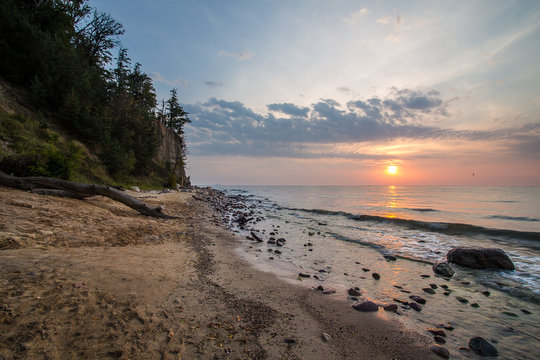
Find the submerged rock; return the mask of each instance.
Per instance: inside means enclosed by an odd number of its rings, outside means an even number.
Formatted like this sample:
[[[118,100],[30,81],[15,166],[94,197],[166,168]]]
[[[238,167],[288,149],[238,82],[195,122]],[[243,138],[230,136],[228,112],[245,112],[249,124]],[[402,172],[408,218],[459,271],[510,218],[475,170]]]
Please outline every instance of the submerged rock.
[[[441,276],[451,278],[455,273],[454,271],[447,262],[439,262],[441,263],[434,264],[432,270],[433,268],[434,273]]]
[[[482,356],[498,356],[498,352],[496,348],[484,339],[481,337],[475,337],[470,339],[469,343],[469,347],[476,353]]]
[[[355,288],[351,288],[348,290],[348,294],[351,296],[361,296],[361,292],[357,289]]]
[[[364,301],[352,305],[352,307],[356,310],[363,312],[373,312],[378,311],[378,305],[371,301]]]
[[[448,262],[475,269],[495,269],[514,270],[515,266],[507,254],[502,249],[494,248],[472,248],[458,247],[449,251],[447,255]]]

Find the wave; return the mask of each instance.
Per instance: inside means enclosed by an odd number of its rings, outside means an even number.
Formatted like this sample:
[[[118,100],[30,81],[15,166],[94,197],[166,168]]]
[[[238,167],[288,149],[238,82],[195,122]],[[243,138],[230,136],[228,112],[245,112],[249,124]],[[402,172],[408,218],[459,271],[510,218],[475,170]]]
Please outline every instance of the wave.
[[[411,208],[407,209],[410,210],[420,212],[438,212],[439,210],[428,208]]]
[[[493,215],[486,218],[493,219],[512,220],[518,221],[522,221],[535,222],[540,221],[540,219],[527,217],[516,217],[504,215]]]
[[[358,221],[381,222],[393,224],[406,227],[412,229],[416,229],[442,233],[449,235],[486,235],[499,237],[535,241],[540,241],[540,232],[532,232],[513,230],[488,228],[471,224],[438,222],[429,222],[409,219],[395,218],[390,218],[382,216],[362,214],[353,214],[342,211],[335,211],[320,209],[287,208],[288,210],[312,213],[322,215],[341,216]]]

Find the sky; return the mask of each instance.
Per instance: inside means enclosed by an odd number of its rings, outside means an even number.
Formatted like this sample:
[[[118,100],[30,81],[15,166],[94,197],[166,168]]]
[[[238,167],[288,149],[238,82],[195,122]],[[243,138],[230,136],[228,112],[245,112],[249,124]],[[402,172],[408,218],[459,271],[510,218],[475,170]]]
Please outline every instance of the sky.
[[[167,99],[171,88],[178,89],[180,101],[192,121],[185,129],[189,153],[187,170],[194,184],[339,185],[540,185],[540,2],[523,0],[388,1],[332,0],[90,0],[89,4],[119,21],[126,30],[120,40],[134,62],[140,62],[144,71],[152,77],[159,99]],[[397,166],[395,175],[386,171],[389,166]]]

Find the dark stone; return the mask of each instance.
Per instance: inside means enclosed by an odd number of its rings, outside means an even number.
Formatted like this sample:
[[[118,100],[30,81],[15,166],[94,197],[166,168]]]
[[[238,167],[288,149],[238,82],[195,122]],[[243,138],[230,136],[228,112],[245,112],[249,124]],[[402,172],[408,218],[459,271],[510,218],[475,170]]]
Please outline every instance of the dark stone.
[[[449,289],[449,286],[445,284],[441,285],[440,286],[440,287],[446,290]]]
[[[514,270],[515,268],[514,264],[508,256],[502,249],[494,248],[472,248],[458,247],[449,251],[447,255],[448,262],[457,264],[466,267],[477,269],[497,269]]]
[[[502,313],[508,316],[514,317],[518,317],[518,315],[514,313],[506,311],[503,311]]]
[[[276,245],[279,247],[281,247],[285,245],[280,241],[276,241]]]
[[[432,289],[436,289],[439,287],[435,284],[429,284],[429,285]]]
[[[396,312],[398,308],[399,307],[395,304],[390,304],[385,306],[382,308],[386,311]]]
[[[285,339],[285,341],[284,339],[285,343],[289,344],[293,344],[296,343],[296,340],[292,339]]]
[[[431,275],[423,274],[419,276],[423,277],[421,278],[429,278],[430,276]]]
[[[417,311],[421,311],[422,309],[422,308],[418,303],[414,302],[411,302],[407,305],[409,305],[409,307]]]
[[[434,336],[434,341],[438,344],[445,344],[446,342],[446,341],[443,337],[439,336]]]
[[[274,249],[274,253],[277,254],[281,254],[281,251],[276,249],[275,251]]]
[[[447,330],[451,330],[450,331],[454,330],[454,327],[448,324],[447,325],[443,325],[443,328]]]
[[[464,303],[464,304],[469,302],[468,300],[459,296],[456,296],[456,298],[459,302]]]
[[[324,294],[329,295],[327,294],[332,294],[336,293],[336,290],[332,289],[326,289],[328,290],[324,290],[323,293]]]
[[[430,332],[434,335],[445,337],[446,337],[446,332],[445,334],[444,330],[440,329],[428,328],[429,329],[425,329]]]
[[[423,288],[422,290],[427,293],[432,294],[436,294],[436,292],[430,287],[428,288]]]
[[[321,273],[326,273],[328,272],[324,269],[317,270]]]
[[[491,291],[482,291],[484,292],[480,292],[487,297],[489,297],[491,293],[489,292]]]
[[[271,245],[276,244],[276,241],[272,239],[271,239],[266,242],[269,244],[273,244]]]
[[[299,273],[299,277],[305,278],[309,278],[312,276],[309,274],[303,273]]]
[[[376,273],[372,273],[372,276],[375,280],[379,280],[381,278],[380,274]]]
[[[319,285],[316,289],[320,291],[324,291],[324,289],[322,285]]]
[[[396,298],[392,299],[396,302],[406,305],[410,304],[408,303],[410,302]]]
[[[442,294],[445,296],[449,296],[451,292],[450,291],[446,291]]]
[[[320,277],[317,275],[313,275],[314,278],[318,280],[320,280]]]
[[[475,337],[470,339],[469,343],[469,347],[476,353],[482,356],[498,356],[498,352],[496,348],[481,337]]]
[[[350,288],[348,291],[348,294],[351,296],[361,296],[361,292],[354,288]]]
[[[445,277],[451,278],[455,273],[454,271],[447,262],[439,262],[441,263],[434,264],[432,268],[435,274]]]
[[[398,259],[394,256],[390,255],[383,255],[384,258],[389,261],[395,261]]]
[[[419,304],[426,304],[426,300],[423,298],[419,296],[415,295],[412,295],[408,297]]]
[[[474,308],[478,308],[479,306],[479,304],[477,303],[473,303],[469,305]]]
[[[250,232],[251,237],[257,241],[258,242],[263,242],[263,241],[258,235],[253,232]]]
[[[431,345],[429,349],[434,353],[440,357],[446,359],[448,359],[450,354],[449,355],[449,351],[446,348],[439,345]]]
[[[364,301],[352,305],[352,307],[356,310],[363,312],[373,312],[378,311],[378,305],[371,301]]]
[[[361,269],[365,272],[369,272],[371,270],[367,268],[363,268]]]
[[[532,314],[529,310],[523,309],[520,310],[525,314],[529,315]]]

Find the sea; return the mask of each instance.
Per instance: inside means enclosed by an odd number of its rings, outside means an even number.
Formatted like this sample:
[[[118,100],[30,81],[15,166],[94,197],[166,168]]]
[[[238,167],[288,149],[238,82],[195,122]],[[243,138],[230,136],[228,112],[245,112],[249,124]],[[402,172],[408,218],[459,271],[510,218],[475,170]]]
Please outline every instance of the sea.
[[[232,230],[238,233],[240,254],[257,268],[273,273],[287,281],[310,287],[337,290],[334,294],[324,295],[352,304],[357,300],[346,293],[353,286],[361,290],[361,298],[384,304],[394,303],[401,306],[396,314],[381,310],[375,315],[391,320],[398,319],[406,326],[433,338],[429,329],[443,329],[446,336],[438,343],[448,348],[454,359],[480,358],[468,349],[469,340],[479,335],[496,347],[501,359],[540,359],[540,186],[501,187],[457,186],[213,186],[239,200],[242,206],[229,213],[225,219]],[[456,273],[451,279],[437,277],[432,270],[432,264],[445,260],[448,251],[458,246],[499,248],[505,251],[515,264],[516,270],[474,270],[452,265]],[[412,295],[422,296],[426,301],[420,312],[403,304]],[[242,228],[234,221],[240,214],[253,219]],[[266,242],[270,237],[286,239],[282,248]],[[252,231],[265,241],[259,243],[249,240]],[[312,275],[309,279],[297,276],[300,272]],[[372,275],[376,272],[380,276],[377,281]]]

